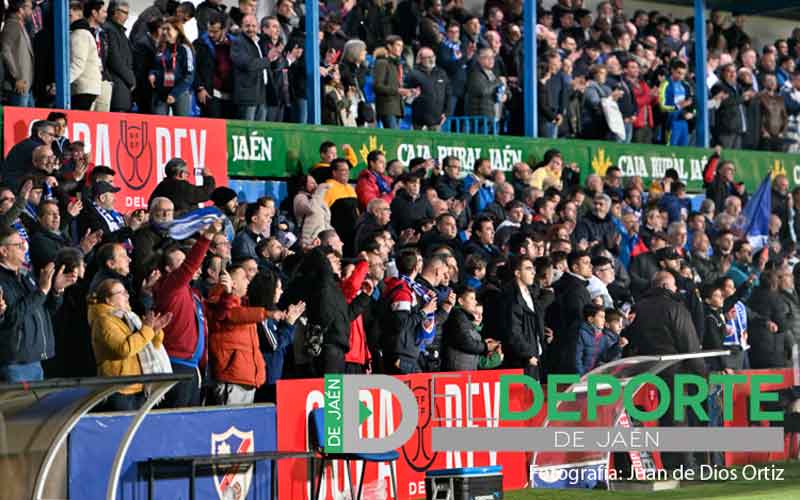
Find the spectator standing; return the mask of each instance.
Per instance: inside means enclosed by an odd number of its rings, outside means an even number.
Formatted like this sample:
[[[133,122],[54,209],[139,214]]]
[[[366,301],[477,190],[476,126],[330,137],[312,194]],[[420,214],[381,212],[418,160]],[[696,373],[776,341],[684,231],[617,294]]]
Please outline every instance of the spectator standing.
[[[102,82],[102,64],[95,32],[90,23],[90,18],[96,23],[106,22],[107,10],[104,3],[100,0],[91,0],[84,5],[84,17],[70,24],[70,66],[71,104],[73,109],[90,110],[101,92]]]
[[[788,125],[788,116],[786,110],[784,98],[779,94],[777,81],[774,75],[768,75],[764,76],[763,89],[757,96],[757,101],[760,107],[761,123],[761,136],[759,149],[771,151],[783,151],[785,142],[784,135]]]
[[[161,25],[161,18],[154,18],[147,22],[146,27],[146,32],[138,36],[132,31],[129,39],[133,42],[133,50],[134,71],[136,78],[136,84],[133,95],[139,113],[151,114],[153,101],[153,88],[149,81],[150,68],[156,56]]]
[[[34,80],[34,54],[32,42],[23,24],[30,19],[32,12],[32,0],[10,0],[5,21],[0,37],[2,60],[5,66],[4,92],[8,97],[8,104],[14,106],[33,107],[34,103],[31,90]]]
[[[160,25],[162,19],[170,15],[170,10],[169,0],[154,0],[153,4],[142,11],[133,25],[130,32],[131,40],[136,40],[148,33],[153,33],[150,29],[150,22],[155,21]]]
[[[22,178],[30,173],[30,167],[32,163],[33,152],[38,146],[45,145],[51,147],[55,137],[55,123],[44,120],[40,120],[33,123],[31,127],[31,135],[11,148],[6,156],[5,161],[2,167],[2,177],[3,183],[15,189],[17,188]]]
[[[686,146],[689,142],[689,128],[688,121],[694,114],[690,112],[692,101],[688,86],[684,80],[687,72],[687,67],[685,63],[675,58],[670,64],[670,77],[662,82],[659,88],[659,102],[661,110],[667,114],[666,129],[666,143],[673,145]]]
[[[154,114],[167,115],[171,111],[174,116],[189,116],[191,111],[191,91],[194,80],[195,68],[193,48],[183,32],[181,24],[175,17],[166,20],[161,27],[161,34],[156,55],[150,67],[149,83],[154,90],[153,97],[153,110]]]
[[[233,96],[234,103],[238,106],[238,118],[247,120],[264,121],[267,115],[266,96],[270,63],[266,53],[262,49],[256,17],[249,14],[242,19],[242,34],[233,41],[231,48],[231,58],[234,66],[233,79],[234,83]]]
[[[331,217],[331,225],[344,243],[344,256],[354,256],[354,246],[355,226],[359,215],[357,195],[354,188],[348,183],[350,170],[350,164],[344,159],[336,158],[331,163],[332,178],[326,182],[331,185],[325,194],[325,202],[330,209]]]
[[[418,95],[415,89],[405,88],[403,63],[401,58],[403,53],[403,40],[395,35],[390,35],[385,42],[386,56],[378,57],[373,68],[376,114],[378,119],[384,128],[394,129],[399,127],[398,118],[403,116],[403,98]]]
[[[498,352],[500,343],[491,338],[483,339],[481,334],[482,326],[482,305],[477,301],[475,288],[461,287],[458,293],[458,302],[449,315],[443,327],[443,343],[445,347],[443,355],[443,369],[449,371],[473,371],[482,366],[488,367],[489,357]]]
[[[233,242],[232,249],[232,256],[235,261],[239,261],[246,258],[258,258],[256,248],[259,242],[264,238],[264,234],[269,230],[271,219],[269,212],[269,208],[258,203],[251,203],[246,206],[245,217],[246,226],[236,237]]]
[[[463,45],[460,34],[460,26],[455,20],[448,23],[445,37],[440,44],[437,51],[437,61],[439,66],[444,69],[447,74],[450,88],[449,100],[445,114],[449,116],[455,116],[463,111],[463,101],[467,79],[467,72],[475,52],[475,46],[471,44]]]
[[[250,404],[254,402],[256,390],[266,382],[266,365],[259,346],[257,324],[268,319],[268,310],[262,307],[246,307],[242,302],[247,293],[249,282],[245,270],[234,265],[229,271],[222,271],[220,278],[220,283],[212,289],[206,302],[208,313],[209,337],[209,362],[215,383],[213,390],[215,402],[222,405]]]
[[[288,67],[294,63],[299,56],[301,48],[295,47],[292,52],[284,53],[286,42],[281,33],[281,27],[277,18],[273,17],[267,17],[262,20],[262,51],[270,62],[266,96],[267,112],[266,121],[282,122],[286,111],[290,103],[288,75]]]
[[[447,106],[450,98],[449,94],[450,88],[447,75],[444,70],[436,66],[436,57],[433,50],[423,46],[417,54],[417,67],[409,73],[407,81],[408,88],[420,88],[420,93],[412,104],[412,124],[415,129],[438,131],[446,119]]]
[[[752,90],[743,91],[738,84],[736,69],[733,64],[727,64],[721,68],[721,78],[711,91],[713,96],[721,92],[728,97],[722,99],[716,112],[716,125],[715,136],[720,145],[725,148],[740,149],[742,145],[742,137],[748,130],[748,124],[745,113],[745,104],[755,95]]]
[[[225,12],[228,7],[222,4],[221,0],[205,0],[198,5],[195,12],[195,16],[197,24],[198,34],[201,35],[208,31],[208,26],[213,18],[217,17],[223,20],[222,25],[224,28],[226,23],[224,21],[227,16],[226,16]]]
[[[62,268],[57,271],[52,263],[47,265],[38,276],[38,280],[22,270],[27,245],[15,228],[0,228],[0,288],[3,292],[0,301],[0,379],[8,383],[43,380],[42,361],[55,356],[52,317],[60,306],[65,288],[74,284],[77,279],[77,273],[65,274]]]
[[[567,258],[567,271],[553,285],[555,301],[547,311],[547,324],[555,333],[552,346],[553,354],[548,364],[550,371],[555,370],[560,373],[572,373],[576,372],[575,357],[577,339],[576,335],[582,316],[584,307],[591,302],[591,298],[588,286],[593,270],[589,254],[584,251],[576,251],[569,254]]]
[[[495,62],[494,52],[490,48],[480,49],[478,56],[478,64],[474,65],[468,76],[465,92],[465,112],[466,116],[486,117],[491,125],[494,126],[496,119],[495,103],[504,103],[507,98],[505,91],[505,78],[497,76],[494,72]]]
[[[391,212],[392,226],[397,234],[401,234],[403,231],[416,228],[420,221],[433,218],[433,209],[426,196],[421,196],[421,176],[417,172],[408,173],[401,177],[398,182],[403,186],[397,190],[391,205]]]
[[[497,339],[505,344],[506,355],[505,362],[509,367],[522,368],[525,374],[536,379],[540,378],[545,365],[545,345],[544,310],[538,301],[534,291],[535,271],[532,259],[527,256],[520,256],[512,261],[511,267],[513,278],[509,287],[502,299],[503,309],[502,330],[507,337]]]
[[[165,178],[159,183],[151,195],[150,201],[157,197],[166,197],[173,202],[176,215],[180,215],[189,210],[196,208],[198,204],[208,201],[216,186],[214,177],[208,174],[204,169],[196,173],[202,175],[203,183],[200,187],[189,182],[190,177],[189,168],[185,161],[180,158],[172,158],[164,167]]]
[[[130,6],[126,0],[114,1],[109,4],[108,14],[109,18],[103,27],[107,37],[108,45],[106,64],[106,71],[113,85],[110,107],[110,111],[129,112],[132,106],[132,91],[136,84],[136,78],[133,70],[134,66],[132,44],[125,34],[125,24],[128,18]]]
[[[132,311],[127,290],[120,281],[112,279],[106,279],[99,284],[90,302],[88,318],[91,329],[92,346],[97,364],[97,375],[102,377],[137,376],[152,374],[143,372],[143,357],[148,349],[163,349],[164,328],[172,319],[172,313],[156,314],[151,311],[143,318]],[[143,384],[132,384],[111,395],[102,405],[103,411],[136,411],[145,403],[146,397]]]
[[[232,99],[233,85],[233,63],[231,57],[231,48],[233,37],[227,32],[224,16],[212,12],[204,24],[205,28],[194,43],[197,65],[196,76],[194,84],[198,103],[201,109],[202,116],[213,118],[234,118],[236,114]]]
[[[176,246],[165,250],[160,266],[161,276],[154,288],[154,311],[163,313],[170,312],[174,315],[171,321],[164,330],[164,345],[170,358],[173,373],[193,373],[193,379],[176,384],[165,397],[164,406],[169,408],[199,405],[202,375],[207,363],[207,340],[208,329],[206,312],[202,299],[196,291],[192,289],[190,283],[201,266],[211,240],[216,232],[213,228],[207,228],[200,235],[187,255]]]

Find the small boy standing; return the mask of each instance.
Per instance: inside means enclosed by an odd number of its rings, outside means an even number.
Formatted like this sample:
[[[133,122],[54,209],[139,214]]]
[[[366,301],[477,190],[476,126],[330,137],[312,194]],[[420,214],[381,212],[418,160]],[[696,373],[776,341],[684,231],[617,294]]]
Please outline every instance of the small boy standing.
[[[620,336],[623,326],[623,314],[615,309],[604,310],[601,306],[594,304],[587,304],[583,310],[583,321],[579,327],[578,331],[576,353],[576,366],[579,374],[584,375],[600,365],[612,361],[621,357],[621,350],[627,343],[627,339]]]

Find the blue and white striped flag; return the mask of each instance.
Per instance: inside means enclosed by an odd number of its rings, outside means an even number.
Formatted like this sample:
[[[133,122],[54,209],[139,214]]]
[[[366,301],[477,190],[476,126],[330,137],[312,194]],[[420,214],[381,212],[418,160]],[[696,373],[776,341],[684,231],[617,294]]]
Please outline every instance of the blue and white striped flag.
[[[217,208],[212,206],[197,209],[189,212],[179,218],[167,223],[157,225],[158,229],[165,233],[171,238],[175,240],[184,240],[189,238],[208,225],[220,220],[225,215]]]

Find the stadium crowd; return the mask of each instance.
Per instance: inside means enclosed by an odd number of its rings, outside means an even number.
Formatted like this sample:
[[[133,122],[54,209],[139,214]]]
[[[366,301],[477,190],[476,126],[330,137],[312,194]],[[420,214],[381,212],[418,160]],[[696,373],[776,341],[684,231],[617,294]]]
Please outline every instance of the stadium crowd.
[[[31,136],[12,147],[3,164],[0,194],[0,381],[16,382],[55,377],[112,376],[171,372],[194,374],[168,394],[164,407],[274,401],[277,379],[336,373],[407,373],[514,367],[540,379],[551,373],[586,373],[602,364],[629,355],[694,353],[702,349],[730,348],[732,356],[688,361],[673,369],[698,374],[742,369],[786,367],[800,336],[800,297],[796,288],[799,187],[789,192],[787,177],[778,174],[772,184],[769,232],[764,249],[755,248],[742,232],[748,193],[736,179],[735,166],[716,151],[705,168],[706,196],[699,211],[692,211],[682,183],[672,168],[646,189],[640,177],[623,178],[618,167],[610,166],[603,178],[593,173],[582,179],[577,164],[566,165],[559,151],[550,149],[536,166],[517,163],[507,177],[483,158],[466,167],[456,157],[414,159],[407,166],[374,150],[352,185],[351,165],[329,141],[320,146],[320,161],[292,180],[286,200],[267,197],[239,205],[236,192],[204,174],[201,187],[190,183],[188,165],[178,157],[169,161],[146,209],[123,214],[115,210],[115,172],[110,167],[90,164],[81,144],[64,138],[67,117],[55,111],[47,119],[33,123]],[[148,388],[133,384],[105,402],[105,409],[132,409],[141,406]],[[188,225],[200,204],[211,203],[224,215],[215,224]],[[172,231],[177,218],[187,230]],[[342,144],[344,157],[353,153]]]
[[[230,11],[218,0],[207,0],[195,7],[191,2],[157,0],[140,14],[128,34],[125,28],[131,10],[128,1],[74,0],[70,2],[70,76],[72,108],[149,113],[234,118],[305,123],[307,119],[304,2],[278,0],[271,15],[256,19],[257,0],[241,0]],[[438,130],[449,117],[484,117],[505,133],[523,135],[522,59],[522,0],[487,0],[481,12],[470,12],[461,0],[345,0],[321,5],[319,41],[323,123],[346,126],[380,126]],[[539,135],[678,145],[694,144],[696,115],[693,20],[674,18],[670,12],[625,10],[624,0],[598,2],[595,11],[584,8],[584,0],[560,0],[547,11],[540,6],[537,19]],[[745,16],[714,11],[708,19],[708,80],[712,142],[730,149],[797,150],[800,146],[800,29],[759,47],[745,30]],[[49,107],[55,103],[53,16],[49,0],[10,0],[0,38],[5,99],[10,105]]]

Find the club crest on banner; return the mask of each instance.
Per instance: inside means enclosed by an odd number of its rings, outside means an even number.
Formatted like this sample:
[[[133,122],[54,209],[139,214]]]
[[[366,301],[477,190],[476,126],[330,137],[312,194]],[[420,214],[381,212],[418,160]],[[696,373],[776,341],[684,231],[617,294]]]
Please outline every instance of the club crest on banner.
[[[411,388],[417,402],[418,411],[417,424],[414,434],[408,442],[403,446],[402,451],[406,461],[413,470],[420,471],[425,471],[432,465],[439,452],[434,452],[430,443],[430,428],[432,414],[437,413],[431,410],[433,405],[430,388],[430,380],[427,384],[411,387],[411,381],[406,382]]]
[[[144,121],[137,125],[129,125],[127,120],[120,120],[120,134],[116,149],[116,163],[120,177],[127,186],[134,190],[139,190],[147,185],[152,174],[153,166],[152,148],[149,142],[148,129],[148,123]]]
[[[253,467],[247,467],[246,472],[240,472],[243,466],[234,465],[229,467],[215,467],[213,476],[214,484],[220,500],[241,500],[247,497],[252,481]],[[233,426],[221,434],[211,433],[211,455],[241,454],[254,453],[254,431],[242,431]]]

